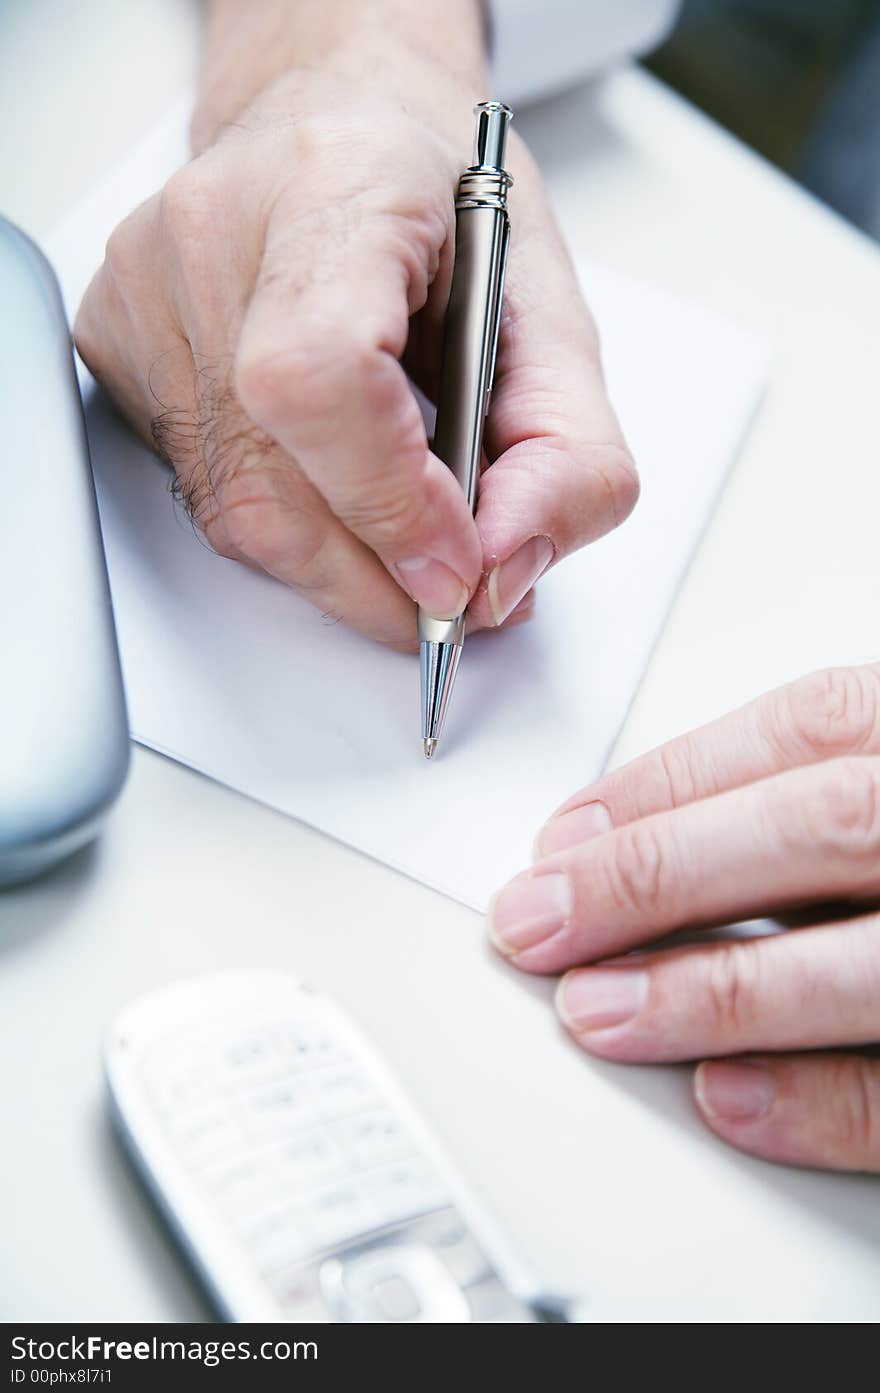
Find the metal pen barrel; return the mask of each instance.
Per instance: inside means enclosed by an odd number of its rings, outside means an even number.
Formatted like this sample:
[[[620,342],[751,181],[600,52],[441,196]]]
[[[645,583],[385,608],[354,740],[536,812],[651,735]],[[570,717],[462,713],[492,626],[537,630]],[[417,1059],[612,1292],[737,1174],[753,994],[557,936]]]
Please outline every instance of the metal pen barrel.
[[[445,326],[433,452],[452,470],[471,508],[475,510],[485,419],[488,411],[494,370],[509,237],[507,193],[512,181],[503,167],[511,110],[501,102],[492,101],[477,105],[473,164],[460,177],[456,198],[456,242],[455,259]],[[422,728],[425,755],[431,757],[439,738],[460,659],[466,624],[465,615],[449,620],[437,619],[418,611],[421,656]]]

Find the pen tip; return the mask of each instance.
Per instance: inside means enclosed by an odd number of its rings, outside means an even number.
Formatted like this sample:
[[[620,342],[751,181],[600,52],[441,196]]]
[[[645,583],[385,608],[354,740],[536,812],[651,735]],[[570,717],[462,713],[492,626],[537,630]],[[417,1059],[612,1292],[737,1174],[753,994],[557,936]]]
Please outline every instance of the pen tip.
[[[425,738],[423,742],[424,754],[427,759],[431,758],[436,748],[437,740],[430,738]]]

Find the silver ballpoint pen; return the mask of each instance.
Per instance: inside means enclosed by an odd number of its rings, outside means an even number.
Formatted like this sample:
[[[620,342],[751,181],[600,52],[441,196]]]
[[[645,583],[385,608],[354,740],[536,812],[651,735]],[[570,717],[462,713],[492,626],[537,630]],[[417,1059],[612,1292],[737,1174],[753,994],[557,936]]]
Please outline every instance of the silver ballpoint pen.
[[[485,420],[489,407],[496,356],[510,229],[506,197],[513,180],[503,167],[508,128],[512,115],[510,108],[497,100],[477,104],[474,163],[460,176],[456,198],[456,242],[454,268],[446,317],[433,452],[450,468],[464,492],[471,510],[475,510]],[[432,757],[441,733],[464,642],[467,615],[448,620],[432,618],[420,608],[418,618],[421,670],[422,735],[425,757]]]

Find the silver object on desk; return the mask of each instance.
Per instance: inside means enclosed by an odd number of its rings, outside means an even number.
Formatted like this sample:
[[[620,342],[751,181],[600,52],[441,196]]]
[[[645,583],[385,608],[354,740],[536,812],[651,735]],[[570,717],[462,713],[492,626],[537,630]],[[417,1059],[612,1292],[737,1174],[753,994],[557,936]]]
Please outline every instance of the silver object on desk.
[[[571,1323],[577,1318],[574,1304],[541,1292],[404,1094],[393,1071],[337,1003],[283,973],[245,969],[175,982],[128,1005],[113,1023],[104,1056],[116,1128],[147,1186],[224,1319],[238,1322],[351,1323]]]
[[[496,357],[510,229],[506,197],[513,180],[503,167],[508,128],[513,112],[500,101],[478,103],[474,163],[460,177],[456,199],[456,245],[454,269],[446,317],[434,452],[452,470],[473,512],[476,505],[485,419],[488,412]],[[461,655],[466,629],[466,614],[447,620],[434,618],[420,609],[418,617],[421,670],[422,734],[425,756],[431,758],[440,738]]]
[[[107,575],[71,340],[57,283],[47,260],[23,233],[0,217],[0,409],[4,426],[0,465],[0,639],[2,658],[0,689],[0,886],[29,878],[92,838],[124,782],[129,756],[128,729]]]

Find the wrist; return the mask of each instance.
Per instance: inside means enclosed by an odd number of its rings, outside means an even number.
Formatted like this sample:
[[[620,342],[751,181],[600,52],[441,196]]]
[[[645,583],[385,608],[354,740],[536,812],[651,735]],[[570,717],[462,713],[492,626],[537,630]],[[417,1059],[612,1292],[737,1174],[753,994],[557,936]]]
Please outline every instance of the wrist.
[[[429,101],[434,77],[440,85],[453,83],[476,98],[487,95],[485,0],[348,0],[251,0],[244,6],[237,0],[207,0],[206,33],[200,84],[192,120],[192,145],[197,154],[214,140],[220,129],[285,74],[311,71],[336,72],[343,80],[383,86],[409,102]]]

